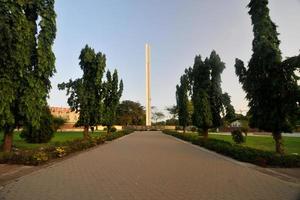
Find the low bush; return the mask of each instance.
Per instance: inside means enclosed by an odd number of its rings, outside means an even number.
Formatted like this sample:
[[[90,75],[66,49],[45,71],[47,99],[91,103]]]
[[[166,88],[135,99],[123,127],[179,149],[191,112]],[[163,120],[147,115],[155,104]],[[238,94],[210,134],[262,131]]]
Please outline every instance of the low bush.
[[[72,153],[90,148],[100,144],[102,144],[106,141],[110,141],[131,133],[134,131],[130,129],[126,129],[124,130],[108,134],[104,134],[99,136],[100,137],[85,139],[77,139],[70,141],[62,142],[58,142],[52,145],[48,145],[44,147],[38,148],[40,149],[26,150],[14,149],[13,151],[8,153],[0,152],[0,163],[18,164],[33,165],[39,165],[47,162],[52,159],[61,158]]]
[[[110,130],[110,132],[116,132],[118,130],[114,127],[111,127]]]
[[[54,135],[55,130],[53,118],[48,107],[45,107],[41,116],[41,118],[38,126],[34,126],[30,123],[28,123],[26,122],[20,136],[24,139],[29,143],[45,143],[49,142]]]
[[[241,130],[233,130],[231,133],[233,141],[237,144],[240,144],[245,142],[245,137],[243,135]]]
[[[52,126],[55,131],[57,131],[59,129],[66,123],[66,119],[65,119],[61,117],[52,116],[53,121]]]
[[[189,127],[189,130],[193,132],[197,132],[198,130],[198,128],[194,126],[190,126],[192,127]]]
[[[117,138],[121,137],[125,135],[125,132],[121,131],[116,132],[110,133],[106,135],[106,141],[111,141]]]
[[[201,137],[194,133],[185,133],[185,134],[174,131],[164,130],[164,133],[184,140],[211,150],[216,152],[233,158],[240,161],[252,163],[264,167],[268,166],[281,167],[300,167],[300,155],[279,155],[273,152],[256,149],[240,145],[232,144],[229,142],[221,140],[211,138],[205,139]]]

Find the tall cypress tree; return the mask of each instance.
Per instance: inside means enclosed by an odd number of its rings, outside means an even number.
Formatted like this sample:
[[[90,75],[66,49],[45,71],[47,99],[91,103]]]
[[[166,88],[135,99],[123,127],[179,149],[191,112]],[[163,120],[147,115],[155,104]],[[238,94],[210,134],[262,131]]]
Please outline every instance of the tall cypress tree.
[[[218,54],[214,51],[212,51],[208,60],[207,59],[207,63],[210,67],[211,71],[211,88],[209,92],[210,103],[212,115],[213,123],[213,127],[219,127],[221,124],[221,114],[223,106],[222,98],[221,79],[221,74],[225,68],[225,65],[221,60]]]
[[[68,103],[72,111],[79,113],[79,118],[75,125],[84,127],[84,137],[85,139],[89,138],[89,126],[95,126],[101,122],[103,110],[103,100],[104,96],[102,79],[103,75],[106,65],[106,57],[101,52],[97,53],[87,45],[81,51],[79,58],[80,60],[80,66],[83,71],[83,77],[72,81],[71,79],[69,82],[60,84],[58,86],[59,89],[62,90],[66,89],[69,96]]]
[[[108,69],[106,76],[107,79],[105,83],[103,88],[104,90],[104,110],[103,115],[104,115],[102,123],[103,125],[107,126],[107,132],[110,133],[111,128],[114,124],[116,120],[116,114],[120,99],[122,95],[123,89],[123,81],[121,80],[119,84],[119,80],[117,70],[113,70],[115,71],[111,77],[111,73]]]
[[[188,124],[190,120],[188,119],[190,118],[188,108],[188,101],[189,103],[188,96],[188,78],[186,74],[184,74],[180,79],[180,85],[177,85],[176,88],[176,97],[178,112],[178,117],[179,125],[184,127],[183,128],[184,132],[186,131],[186,127],[190,124]]]
[[[56,29],[54,5],[54,0],[18,1],[8,0],[0,2],[0,72],[0,128],[4,133],[4,143],[3,147],[4,151],[10,151],[12,145],[13,131],[20,123],[29,124],[35,127],[39,127],[41,122],[41,117],[47,105],[46,99],[51,86],[49,79],[55,71],[55,57],[52,51],[52,47],[56,33]]]
[[[299,108],[299,87],[296,82],[298,78],[295,73],[296,68],[300,66],[299,57],[290,58],[282,62],[281,53],[279,47],[280,42],[278,38],[278,34],[276,30],[276,26],[271,20],[269,14],[269,10],[267,6],[269,0],[251,0],[248,5],[253,27],[254,39],[252,45],[253,53],[246,70],[243,61],[236,59],[235,67],[239,80],[242,84],[244,89],[247,94],[246,97],[249,101],[250,126],[259,128],[263,130],[272,132],[276,145],[276,152],[282,154],[284,153],[282,137],[282,132],[290,132],[295,124],[297,117],[297,111]]]
[[[211,87],[210,74],[210,68],[208,64],[208,59],[207,59],[203,62],[200,55],[195,57],[195,60],[192,73],[193,84],[192,89],[192,100],[194,108],[193,117],[192,115],[193,124],[199,128],[203,130],[203,134],[206,139],[208,136],[208,130],[213,124],[212,118],[211,107],[208,94]]]
[[[235,110],[233,106],[231,105],[231,101],[230,97],[228,93],[223,93],[222,96],[222,103],[225,111],[224,114],[224,119],[228,121],[231,121],[235,119],[236,118],[235,114]]]
[[[223,113],[228,117],[232,117],[234,114],[234,108],[230,103],[230,99],[229,95],[223,94],[221,87],[221,74],[225,68],[225,64],[221,60],[218,54],[214,51],[212,51],[209,58],[206,58],[204,62],[202,61],[200,56],[196,56],[195,61],[193,68],[189,68],[185,70],[188,80],[189,85],[188,87],[191,92],[192,96],[192,101],[194,110],[193,113],[193,124],[203,131],[204,136],[208,138],[208,128],[216,128],[220,126],[222,122],[221,115]]]

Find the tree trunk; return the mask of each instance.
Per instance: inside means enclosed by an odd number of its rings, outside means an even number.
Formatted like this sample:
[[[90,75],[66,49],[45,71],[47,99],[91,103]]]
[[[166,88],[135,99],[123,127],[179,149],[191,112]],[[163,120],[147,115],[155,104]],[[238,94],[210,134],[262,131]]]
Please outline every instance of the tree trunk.
[[[4,137],[3,150],[5,152],[10,152],[12,148],[13,140],[13,130],[12,132],[8,132],[4,133]]]
[[[276,153],[283,155],[284,154],[284,150],[283,143],[282,134],[279,132],[273,132],[272,135],[273,133],[273,137],[275,141],[275,149]]]
[[[107,134],[109,135],[110,134],[111,126],[107,125]]]
[[[183,133],[186,133],[186,126],[183,126]]]
[[[203,130],[203,135],[204,139],[207,139],[208,137],[208,129],[207,128]]]
[[[84,135],[84,139],[89,139],[89,126],[85,125],[87,126],[84,126],[84,130],[83,135]]]

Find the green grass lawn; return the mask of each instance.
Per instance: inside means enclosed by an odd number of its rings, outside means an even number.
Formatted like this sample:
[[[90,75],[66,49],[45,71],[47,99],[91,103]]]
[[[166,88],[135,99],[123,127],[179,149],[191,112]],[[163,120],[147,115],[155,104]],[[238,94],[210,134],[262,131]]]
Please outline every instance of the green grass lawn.
[[[247,142],[242,145],[258,149],[269,151],[275,151],[275,143],[272,137],[270,136],[247,136],[246,141]],[[298,153],[300,156],[300,137],[283,137],[284,143],[285,151],[287,154]],[[209,134],[209,137],[212,138],[223,140],[233,143],[232,136],[230,135],[223,135]]]
[[[68,141],[80,138],[83,138],[83,133],[81,132],[56,132],[54,136],[49,143],[35,144],[26,143],[20,136],[19,132],[15,132],[14,135],[13,143],[15,147],[22,149],[32,149],[41,147],[46,146],[49,144],[52,144],[57,142],[61,142]],[[102,131],[95,131],[92,135],[92,133],[89,134],[93,137],[100,136],[100,135],[106,133]],[[0,133],[0,146],[2,146],[2,143],[3,133]]]

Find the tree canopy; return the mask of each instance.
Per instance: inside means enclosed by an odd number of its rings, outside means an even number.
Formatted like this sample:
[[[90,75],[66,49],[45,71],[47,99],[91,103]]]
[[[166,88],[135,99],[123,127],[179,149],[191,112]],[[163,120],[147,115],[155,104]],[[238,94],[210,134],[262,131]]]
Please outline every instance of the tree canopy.
[[[76,126],[84,126],[84,137],[87,138],[89,137],[88,130],[90,126],[95,126],[100,123],[103,118],[102,114],[104,109],[103,106],[103,100],[104,96],[102,78],[105,70],[106,64],[106,59],[105,55],[100,52],[99,53],[95,53],[94,49],[93,49],[87,45],[82,49],[79,57],[80,61],[79,65],[83,72],[83,77],[75,80],[69,80],[69,82],[59,84],[58,87],[61,91],[62,90],[66,89],[69,96],[68,103],[72,111],[79,113],[79,118],[77,122],[76,121]]]
[[[176,88],[176,99],[178,111],[178,121],[180,126],[183,126],[183,129],[185,133],[186,128],[189,124],[190,118],[188,107],[188,101],[189,103],[188,94],[189,84],[187,75],[185,74],[181,76],[180,81],[180,85],[177,85]]]
[[[231,120],[235,118],[235,112],[234,108],[231,104],[230,97],[227,93],[223,94],[221,86],[221,74],[225,67],[225,63],[221,61],[221,59],[217,53],[213,50],[210,55],[203,61],[199,54],[195,58],[193,67],[186,68],[183,76],[181,76],[180,85],[176,85],[176,96],[179,120],[179,125],[185,126],[190,123],[188,122],[192,112],[192,124],[202,131],[204,136],[207,137],[209,128],[216,128],[224,124],[223,120]],[[190,102],[189,98],[190,96],[192,104],[188,103]]]
[[[41,118],[47,105],[47,97],[51,86],[49,78],[55,73],[55,58],[52,47],[56,34],[56,15],[54,9],[54,0],[17,1],[8,0],[0,2],[0,72],[0,129],[4,131],[4,144],[3,149],[10,152],[12,144],[12,136],[14,128],[20,124],[32,126],[38,128],[41,122]]]
[[[290,132],[295,125],[296,119],[299,119],[299,95],[299,87],[296,82],[300,78],[295,74],[295,70],[300,67],[299,56],[291,57],[282,62],[281,52],[279,48],[280,42],[278,38],[278,33],[275,25],[270,18],[269,14],[269,10],[267,6],[269,0],[251,0],[248,5],[253,27],[254,38],[252,44],[253,53],[246,69],[242,60],[236,59],[235,69],[240,81],[246,93],[246,97],[249,101],[250,126],[258,128],[263,130],[272,132],[276,143],[276,152],[283,153],[281,132]]]
[[[114,70],[112,77],[110,72],[108,69],[106,76],[107,79],[103,86],[104,96],[104,104],[103,117],[102,124],[106,126],[107,126],[107,130],[109,133],[111,126],[115,123],[116,119],[116,113],[123,90],[123,81],[121,80],[119,84],[119,82],[117,70]]]
[[[223,104],[221,84],[221,74],[225,68],[225,63],[222,62],[218,54],[214,51],[212,51],[208,60],[207,59],[207,64],[210,66],[211,74],[210,73],[211,79],[211,86],[209,95],[210,99],[211,108],[213,125],[214,127],[218,127],[222,124],[221,111],[222,113]]]
[[[143,106],[138,102],[136,102],[128,100],[124,100],[118,105],[116,115],[117,116],[116,123],[122,125],[141,125],[145,124],[145,111]]]

